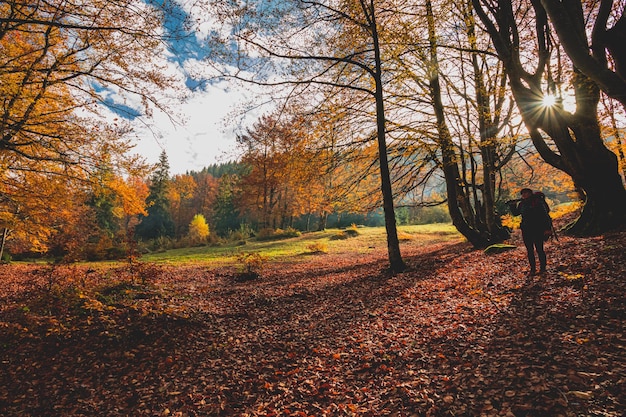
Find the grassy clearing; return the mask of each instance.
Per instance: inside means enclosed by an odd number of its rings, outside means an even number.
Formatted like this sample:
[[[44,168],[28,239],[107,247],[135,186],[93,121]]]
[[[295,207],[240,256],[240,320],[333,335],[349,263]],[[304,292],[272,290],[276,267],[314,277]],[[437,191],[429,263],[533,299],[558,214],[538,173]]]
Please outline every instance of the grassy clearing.
[[[233,265],[237,263],[237,257],[243,253],[259,253],[271,261],[275,262],[288,261],[292,262],[305,255],[312,255],[311,247],[315,245],[327,248],[327,253],[365,253],[386,248],[386,235],[384,227],[358,227],[356,236],[350,237],[345,237],[345,230],[335,229],[328,229],[323,231],[304,233],[300,236],[281,240],[261,241],[254,239],[248,239],[244,245],[235,242],[220,246],[214,246],[174,249],[162,252],[144,255],[141,260],[147,262],[178,264],[194,263],[215,266]],[[461,240],[461,236],[451,224],[431,224],[423,225],[400,226],[398,230],[401,243],[421,246],[446,240]]]

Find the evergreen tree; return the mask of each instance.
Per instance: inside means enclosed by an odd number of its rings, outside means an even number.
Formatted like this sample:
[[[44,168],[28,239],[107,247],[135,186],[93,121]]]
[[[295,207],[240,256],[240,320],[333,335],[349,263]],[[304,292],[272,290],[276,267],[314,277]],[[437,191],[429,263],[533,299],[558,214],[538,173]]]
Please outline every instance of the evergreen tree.
[[[169,174],[169,164],[167,156],[164,150],[160,155],[159,160],[153,173],[150,178],[149,194],[146,200],[147,206],[147,216],[141,216],[141,223],[137,225],[136,230],[137,236],[145,239],[155,239],[161,237],[173,237],[175,229],[173,220],[171,214],[167,194],[170,181]]]
[[[213,222],[215,225],[215,231],[221,235],[226,235],[229,230],[236,230],[240,224],[240,214],[235,204],[237,196],[238,177],[234,175],[225,175],[220,178],[217,197],[214,208]]]
[[[119,229],[119,225],[114,213],[115,205],[115,197],[108,185],[114,175],[110,162],[110,155],[105,153],[97,167],[92,179],[93,183],[93,188],[87,203],[93,209],[96,224],[102,233],[112,239]]]

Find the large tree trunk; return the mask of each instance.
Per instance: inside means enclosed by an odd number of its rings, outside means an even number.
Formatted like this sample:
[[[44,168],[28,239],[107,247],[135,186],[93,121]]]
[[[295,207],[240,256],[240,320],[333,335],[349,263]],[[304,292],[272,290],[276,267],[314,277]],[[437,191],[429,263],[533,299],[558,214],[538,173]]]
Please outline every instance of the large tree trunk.
[[[525,122],[528,127],[534,144],[544,160],[571,176],[577,188],[583,191],[585,199],[581,215],[567,230],[574,235],[594,235],[623,226],[626,221],[624,209],[626,205],[626,191],[620,175],[617,156],[606,147],[602,138],[600,124],[597,117],[597,109],[599,101],[599,89],[589,78],[576,70],[572,81],[575,87],[577,100],[577,111],[572,115],[557,106],[538,114],[536,100],[526,87],[516,83],[513,89]],[[558,155],[547,145],[539,130],[548,134],[558,149]]]
[[[581,185],[581,189],[585,192],[585,202],[580,217],[568,228],[568,232],[573,235],[596,235],[606,231],[620,227],[624,225],[624,209],[626,202],[623,191],[621,180],[618,175],[619,184],[614,180],[612,184],[607,182],[608,173],[606,169],[588,172],[584,177],[585,185]],[[615,193],[621,193],[621,196]],[[609,162],[608,158],[604,159]],[[575,182],[579,184],[582,182]]]
[[[487,29],[499,56],[506,68],[513,94],[536,149],[546,162],[570,175],[576,186],[583,190],[586,200],[580,218],[568,229],[575,235],[589,235],[601,233],[626,224],[626,190],[619,174],[617,158],[604,144],[598,119],[599,85],[606,89],[606,79],[586,75],[590,70],[588,49],[582,11],[575,7],[553,22],[564,30],[561,19],[569,19],[568,28],[574,34],[565,49],[574,63],[571,84],[576,98],[576,109],[574,113],[567,112],[560,103],[552,107],[542,107],[541,101],[544,95],[542,80],[546,77],[546,70],[549,66],[553,47],[551,43],[550,23],[541,3],[549,4],[551,12],[556,5],[552,0],[532,1],[534,11],[536,32],[536,45],[521,45],[515,13],[510,0],[500,0],[483,10],[480,0],[472,0],[476,11]],[[535,72],[530,72],[521,64],[520,54],[527,46],[536,48],[537,58]],[[556,148],[547,143],[545,134],[553,141]],[[614,97],[619,99],[621,93],[613,91]],[[585,74],[579,70],[579,66],[584,67]],[[607,78],[615,77],[614,73]]]
[[[328,215],[325,211],[320,214],[320,218],[318,227],[318,231],[323,231],[325,230],[327,226]]]

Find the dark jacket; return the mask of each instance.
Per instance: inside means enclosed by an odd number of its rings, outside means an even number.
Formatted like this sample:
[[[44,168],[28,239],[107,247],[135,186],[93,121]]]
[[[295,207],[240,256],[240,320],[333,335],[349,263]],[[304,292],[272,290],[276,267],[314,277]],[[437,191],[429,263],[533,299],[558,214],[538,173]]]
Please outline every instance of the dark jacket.
[[[549,216],[549,207],[545,201],[545,195],[540,192],[536,192],[530,197],[510,205],[510,208],[513,215],[521,215],[522,219],[520,229],[528,231],[533,231],[542,232],[551,228],[551,220]]]

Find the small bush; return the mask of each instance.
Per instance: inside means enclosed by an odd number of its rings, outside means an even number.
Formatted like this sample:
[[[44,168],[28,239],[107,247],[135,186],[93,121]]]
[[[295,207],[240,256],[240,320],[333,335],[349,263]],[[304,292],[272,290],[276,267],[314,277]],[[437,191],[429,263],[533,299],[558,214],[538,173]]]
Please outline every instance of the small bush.
[[[260,230],[257,236],[257,240],[274,240],[283,239],[301,236],[301,232],[291,227],[284,230],[280,229],[276,229],[266,228]]]
[[[241,266],[241,270],[237,277],[237,281],[245,281],[259,278],[262,270],[267,260],[267,257],[257,252],[253,252],[249,253],[242,253],[238,255],[237,259]]]
[[[342,231],[338,232],[337,232],[332,236],[329,238],[332,240],[343,240],[348,239],[348,235],[346,234]]]
[[[229,230],[226,238],[230,241],[240,241],[245,240],[253,236],[254,236],[254,232],[248,224],[242,223],[237,230]],[[273,229],[269,229],[270,232]]]
[[[245,241],[246,237],[239,231],[231,231],[233,230],[229,231],[227,238],[230,241]]]
[[[316,254],[326,253],[328,252],[328,248],[326,244],[322,242],[315,242],[308,245],[307,246],[307,250],[309,253]]]
[[[151,251],[166,250],[173,248],[173,243],[171,239],[167,237],[163,236],[161,236],[155,239],[154,239],[149,243],[148,247]]]

